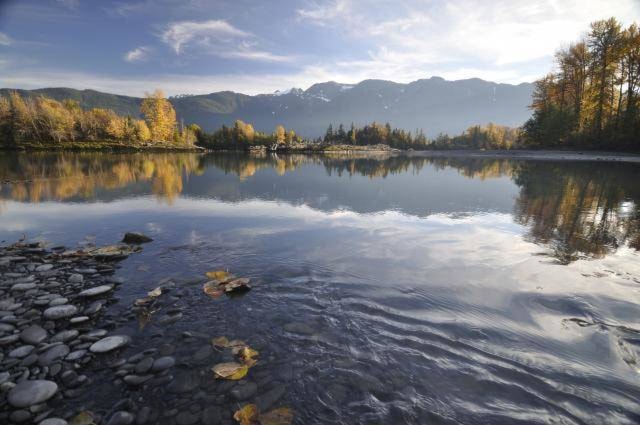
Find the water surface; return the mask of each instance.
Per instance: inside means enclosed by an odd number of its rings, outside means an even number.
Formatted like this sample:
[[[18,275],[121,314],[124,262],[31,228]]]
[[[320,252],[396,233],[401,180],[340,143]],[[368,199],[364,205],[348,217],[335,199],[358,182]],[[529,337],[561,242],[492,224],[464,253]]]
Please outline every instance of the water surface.
[[[261,364],[247,376],[258,384],[258,395],[277,387],[286,391],[277,404],[294,409],[298,423],[490,423],[639,423],[640,283],[640,165],[602,162],[524,161],[469,158],[422,158],[399,156],[254,156],[226,154],[63,154],[0,154],[0,240],[10,243],[22,237],[64,245],[117,243],[125,231],[140,230],[155,240],[123,263],[118,275],[125,278],[112,314],[127,314],[132,303],[167,277],[183,282],[219,267],[251,278],[255,288],[244,297],[213,300],[203,294],[199,285],[186,285],[176,306],[185,314],[176,324],[161,326],[152,321],[141,330],[134,317],[122,331],[135,337],[130,353],[168,341],[177,341],[183,331],[240,338],[261,349]],[[208,371],[207,365],[195,366],[187,360],[200,346],[181,345],[177,373]],[[108,409],[121,397],[119,388],[106,381],[99,391],[105,396],[92,402],[95,409]],[[158,388],[143,396],[147,404],[160,408],[171,395]],[[239,404],[229,401],[220,408],[231,413]]]

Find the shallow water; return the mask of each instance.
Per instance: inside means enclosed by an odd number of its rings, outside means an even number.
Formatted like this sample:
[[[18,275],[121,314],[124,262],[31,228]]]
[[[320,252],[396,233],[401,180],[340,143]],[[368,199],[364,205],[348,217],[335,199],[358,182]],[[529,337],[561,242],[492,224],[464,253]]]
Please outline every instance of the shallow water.
[[[175,304],[185,315],[174,324],[161,325],[153,318],[142,330],[134,317],[118,331],[134,336],[123,357],[169,342],[178,346],[176,375],[207,373],[214,362],[192,362],[191,357],[205,342],[180,342],[183,331],[241,339],[260,349],[260,362],[246,378],[258,384],[257,397],[275,388],[285,391],[273,407],[291,406],[299,424],[330,423],[640,423],[640,307],[640,165],[614,163],[371,156],[251,156],[227,154],[64,154],[0,154],[0,239],[9,244],[23,236],[55,245],[110,244],[119,241],[125,231],[138,230],[155,239],[125,261],[117,275],[126,279],[109,314],[113,317],[129,314],[132,303],[168,276],[178,282],[183,296]],[[202,293],[201,286],[184,283],[210,270],[221,268],[252,279],[255,288],[245,296],[213,300]],[[84,398],[69,403],[107,412],[124,394],[104,373]],[[165,409],[177,398],[162,387],[133,393],[145,405]],[[189,396],[181,395],[179,403],[202,403],[196,393],[225,390],[204,383]],[[220,399],[224,420],[240,405],[235,401]]]

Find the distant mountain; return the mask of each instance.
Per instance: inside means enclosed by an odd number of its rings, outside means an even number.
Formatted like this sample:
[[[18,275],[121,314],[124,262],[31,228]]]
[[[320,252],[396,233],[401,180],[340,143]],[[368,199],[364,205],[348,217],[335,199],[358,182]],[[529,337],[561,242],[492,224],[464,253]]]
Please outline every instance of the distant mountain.
[[[295,130],[306,137],[321,137],[329,123],[362,125],[373,121],[388,122],[393,126],[413,131],[418,128],[423,129],[428,136],[434,136],[441,132],[452,134],[458,134],[471,125],[491,122],[511,126],[518,126],[528,119],[533,85],[528,83],[516,85],[494,83],[478,79],[448,81],[438,77],[434,77],[403,84],[381,80],[366,80],[354,85],[329,82],[315,84],[306,90],[296,88],[276,93],[251,96],[228,91],[218,92],[205,95],[193,95],[171,98],[179,118],[186,123],[196,123],[206,130],[213,130],[224,124],[231,125],[237,118],[252,123],[258,130],[271,132],[278,123]],[[111,108],[121,114],[139,115],[140,98],[109,94],[90,90],[79,90],[64,88],[47,88],[28,91],[19,90],[25,96],[42,94],[59,100],[69,98],[78,100],[83,108],[102,107]],[[9,89],[0,89],[0,94],[5,94]]]

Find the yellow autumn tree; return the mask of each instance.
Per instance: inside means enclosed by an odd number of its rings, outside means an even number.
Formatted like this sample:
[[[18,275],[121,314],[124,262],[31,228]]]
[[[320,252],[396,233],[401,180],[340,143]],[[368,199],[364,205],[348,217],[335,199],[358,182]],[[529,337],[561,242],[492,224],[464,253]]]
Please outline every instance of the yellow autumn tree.
[[[281,144],[285,142],[286,132],[285,128],[281,125],[277,125],[275,132],[276,143]]]
[[[174,109],[170,102],[165,98],[164,94],[161,90],[157,90],[151,94],[147,93],[145,98],[142,103],[141,107],[141,111],[145,118],[148,128],[150,131],[152,140],[158,140],[167,141],[172,140],[176,126],[176,114]]]

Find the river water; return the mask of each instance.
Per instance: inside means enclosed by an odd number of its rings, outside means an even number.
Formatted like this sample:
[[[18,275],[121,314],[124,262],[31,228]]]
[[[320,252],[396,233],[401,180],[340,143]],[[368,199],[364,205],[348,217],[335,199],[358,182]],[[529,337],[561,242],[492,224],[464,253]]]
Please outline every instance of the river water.
[[[208,394],[214,393],[223,424],[241,404],[273,398],[269,407],[290,407],[299,424],[486,423],[625,424],[640,423],[640,253],[640,165],[608,162],[518,161],[503,159],[406,157],[401,155],[339,156],[200,154],[107,154],[103,153],[0,154],[0,240],[9,245],[24,236],[29,240],[71,247],[117,243],[126,231],[141,231],[155,240],[123,262],[116,275],[125,280],[108,315],[132,317],[119,331],[134,338],[121,357],[164,344],[176,346],[175,378],[190,376],[203,382],[179,397],[164,387],[128,389],[100,370],[85,396],[68,404],[105,411],[124,396],[157,410],[204,409]],[[208,342],[197,338],[184,338],[184,332],[241,339],[260,351],[259,362],[241,383],[210,386],[204,380],[216,358],[192,358]],[[153,318],[142,326],[130,312],[133,301],[167,280],[175,282],[180,294],[171,307],[184,315],[170,325]],[[254,289],[242,296],[213,299],[202,292],[203,273],[220,268],[250,279]],[[226,393],[233,385],[257,384],[255,393],[241,403]],[[158,422],[175,423],[170,412]]]

